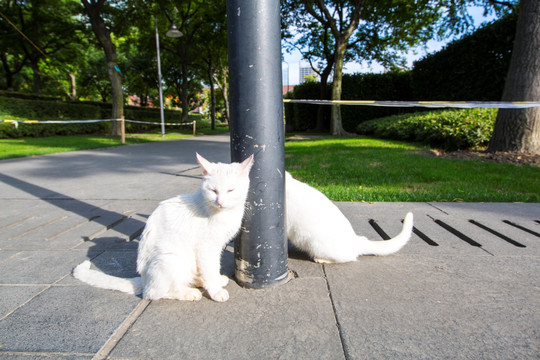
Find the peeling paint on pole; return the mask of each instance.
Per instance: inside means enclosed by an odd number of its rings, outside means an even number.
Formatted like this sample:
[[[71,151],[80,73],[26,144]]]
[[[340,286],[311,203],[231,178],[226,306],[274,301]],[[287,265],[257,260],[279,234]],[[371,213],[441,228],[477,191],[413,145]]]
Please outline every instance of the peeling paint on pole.
[[[288,278],[287,253],[287,242],[285,230],[285,197],[284,190],[285,182],[283,108],[282,97],[281,59],[280,8],[278,0],[236,0],[227,2],[231,130],[231,156],[233,161],[240,161],[251,154],[255,154],[255,161],[250,173],[250,189],[246,206],[246,213],[241,230],[235,242],[236,279],[240,285],[250,288],[263,288],[285,282]]]

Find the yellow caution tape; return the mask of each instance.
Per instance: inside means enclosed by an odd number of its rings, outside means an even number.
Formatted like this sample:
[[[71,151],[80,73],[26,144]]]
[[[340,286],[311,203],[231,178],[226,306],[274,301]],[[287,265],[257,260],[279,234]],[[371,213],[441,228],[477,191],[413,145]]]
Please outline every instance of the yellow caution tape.
[[[284,99],[284,103],[314,104],[319,105],[358,105],[369,106],[392,107],[418,107],[441,108],[497,108],[512,109],[525,108],[540,107],[540,102],[520,101],[507,102],[503,101],[386,101],[364,100],[323,100],[301,99]]]

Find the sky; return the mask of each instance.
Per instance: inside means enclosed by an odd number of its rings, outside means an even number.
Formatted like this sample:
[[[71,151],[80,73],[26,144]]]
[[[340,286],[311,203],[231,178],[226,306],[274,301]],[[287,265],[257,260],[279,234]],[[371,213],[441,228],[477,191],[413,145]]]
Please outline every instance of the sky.
[[[298,50],[290,54],[284,51],[283,55],[284,59],[282,66],[283,85],[295,85],[299,84],[299,73],[300,63],[303,66],[310,66],[306,60],[302,61],[302,56]],[[443,41],[430,40],[426,44],[412,49],[405,55],[407,62],[407,66],[411,68],[414,61],[418,60],[429,54],[434,53],[440,50],[451,40]],[[355,73],[381,73],[385,70],[380,64],[374,63],[370,66],[366,63],[362,64],[358,63],[347,63],[344,67],[344,73],[350,74]],[[475,22],[475,27],[485,22],[493,20],[494,16],[483,17],[483,8],[479,7],[471,8],[470,12]]]

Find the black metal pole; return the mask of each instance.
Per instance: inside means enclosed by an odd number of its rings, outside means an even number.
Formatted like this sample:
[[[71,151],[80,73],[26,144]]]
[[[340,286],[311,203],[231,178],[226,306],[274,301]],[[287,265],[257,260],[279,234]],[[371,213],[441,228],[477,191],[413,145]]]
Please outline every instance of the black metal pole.
[[[237,282],[242,286],[249,288],[264,288],[288,281],[287,250],[287,240],[285,230],[285,186],[283,105],[282,100],[280,17],[280,0],[228,0],[227,5],[230,94],[230,104],[231,156],[233,161],[242,161],[251,154],[255,154],[255,161],[250,173],[250,186],[243,225],[235,243],[235,273]]]

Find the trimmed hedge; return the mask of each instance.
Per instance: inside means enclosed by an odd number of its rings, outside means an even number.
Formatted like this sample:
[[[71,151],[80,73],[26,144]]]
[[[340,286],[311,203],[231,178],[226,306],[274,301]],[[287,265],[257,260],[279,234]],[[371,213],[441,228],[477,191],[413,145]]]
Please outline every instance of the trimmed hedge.
[[[451,100],[464,101],[468,100],[487,101],[497,101],[501,98],[508,69],[510,62],[517,21],[517,14],[509,14],[499,20],[485,26],[471,34],[449,44],[439,52],[429,55],[414,63],[412,75],[415,96],[417,100]]]
[[[50,100],[44,100],[37,97],[8,97],[0,96],[0,119],[29,120],[78,120],[107,119],[111,117],[112,108],[111,104],[92,102],[65,102]],[[94,134],[105,134],[109,132],[111,122],[100,122],[98,123],[68,124],[28,124],[20,123],[16,129],[11,123],[0,123],[0,138],[17,137],[35,137],[61,135]],[[160,114],[159,109],[124,106],[125,119],[160,123]],[[157,125],[126,123],[126,132],[141,132],[155,130]],[[165,110],[165,122],[181,122],[181,112],[169,110]]]
[[[383,74],[367,74],[343,75],[342,92],[342,99],[383,100],[412,100],[413,92],[410,72],[391,72]],[[395,114],[412,112],[416,110],[409,108],[388,108],[364,106],[341,106],[342,121],[344,129],[353,133],[358,123],[370,119],[383,117]],[[313,130],[317,126],[317,114],[319,106],[310,104],[285,104],[285,111],[287,123],[290,130],[299,131]],[[295,86],[292,94],[287,95],[287,98],[296,99],[320,99],[320,83],[311,82]],[[331,106],[322,105],[324,110],[325,124],[329,128]],[[327,94],[331,94],[331,86],[328,84]]]
[[[411,72],[390,72],[382,74],[366,74],[344,75],[342,81],[342,99],[351,100],[355,99],[364,100],[379,100],[400,101],[413,100],[413,92],[411,76]],[[360,106],[341,106],[342,124],[344,129],[349,132],[354,132],[357,125],[362,122],[371,119],[384,117],[392,115],[414,112],[416,110],[411,108]]]
[[[44,100],[34,100],[0,96],[0,108],[5,117],[10,116],[34,120],[66,120],[71,119],[76,120],[99,119],[101,115],[100,108],[93,105]]]
[[[285,118],[287,125],[287,129],[290,131],[306,131],[315,129],[317,124],[317,116],[318,106],[309,104],[287,103],[285,106]],[[309,82],[294,86],[293,92],[287,94],[286,98],[297,99],[319,99],[320,95],[320,83]],[[330,118],[329,114],[330,108],[329,106],[325,106],[328,110],[327,118]],[[328,86],[327,93],[330,94],[330,86]]]
[[[100,119],[100,111],[99,107],[89,105],[68,103],[55,101],[22,99],[13,97],[0,97],[0,114],[4,119],[53,120],[77,120]],[[109,130],[111,124],[104,122],[100,123],[82,124],[26,124],[20,123],[16,129],[11,123],[0,123],[0,138],[17,137],[35,137],[61,135],[73,135],[82,134],[105,133]]]
[[[487,144],[491,136],[498,109],[477,108],[479,109],[457,109],[411,114],[398,115],[385,118],[367,121],[358,125],[356,130],[360,134],[369,135],[377,137],[426,143],[433,147],[451,151],[459,149],[476,148]]]

